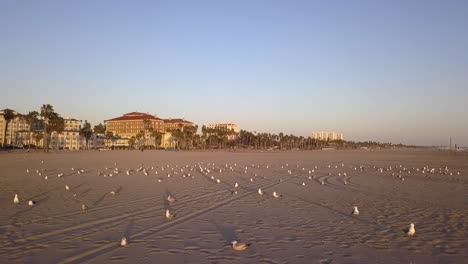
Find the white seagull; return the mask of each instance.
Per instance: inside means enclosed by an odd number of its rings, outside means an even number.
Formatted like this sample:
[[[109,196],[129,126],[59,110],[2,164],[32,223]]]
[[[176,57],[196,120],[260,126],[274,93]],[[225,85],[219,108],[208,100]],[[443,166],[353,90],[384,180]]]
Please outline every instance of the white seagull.
[[[175,214],[170,213],[169,209],[166,209],[165,214],[166,219],[171,219],[175,217]]]
[[[35,205],[37,203],[35,201],[31,200],[29,202],[28,200],[28,205],[31,206]]]
[[[18,194],[15,194],[14,200],[13,200],[15,204],[18,204],[19,203],[19,199]]]
[[[176,199],[171,195],[170,194],[167,198],[167,201],[170,203],[172,203],[176,201]]]
[[[124,237],[123,237],[120,242],[120,246],[126,246],[128,243],[126,238]]]
[[[277,193],[276,192],[275,190],[273,193],[273,195],[275,198],[279,198],[283,195],[281,195]]]
[[[68,190],[66,191],[70,190],[70,187],[68,185],[65,185],[65,190]]]
[[[236,189],[238,187],[238,183],[236,182],[234,186]]]
[[[260,187],[258,190],[258,194],[261,195],[263,195],[263,193]]]
[[[409,236],[414,236],[415,232],[415,228],[414,225],[415,227],[414,223],[411,223],[409,228],[406,234]]]
[[[354,206],[353,209],[352,215],[359,215],[359,211],[357,206]]]
[[[252,244],[248,243],[239,243],[236,241],[232,241],[231,244],[233,249],[237,251],[241,251],[246,249]]]

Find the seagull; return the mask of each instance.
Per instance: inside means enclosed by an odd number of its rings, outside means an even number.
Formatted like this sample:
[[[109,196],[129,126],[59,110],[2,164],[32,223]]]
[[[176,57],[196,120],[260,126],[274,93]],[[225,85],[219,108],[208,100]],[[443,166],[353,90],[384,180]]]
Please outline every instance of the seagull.
[[[69,186],[67,185],[65,185],[65,188],[67,191],[70,190]]]
[[[237,251],[241,251],[246,249],[252,244],[248,243],[239,243],[236,241],[232,241],[231,244],[232,244],[232,248]]]
[[[48,180],[48,176],[45,176],[44,179],[47,180]]]
[[[170,203],[172,203],[176,201],[176,199],[171,195],[170,194],[167,198],[167,201]]]
[[[238,183],[236,182],[234,186],[236,189],[238,187]]]
[[[321,185],[324,185],[325,184],[323,180],[321,181]]]
[[[167,219],[171,219],[175,217],[175,214],[170,213],[169,209],[166,209],[165,216]]]
[[[359,215],[359,211],[357,206],[352,207],[354,208],[352,214],[353,215]]]
[[[61,173],[57,175],[59,178],[63,176],[64,174],[65,173]]]
[[[30,173],[29,169],[27,169],[26,172],[29,173]]]
[[[128,243],[126,238],[124,237],[123,237],[120,242],[120,246],[126,246]]]
[[[274,197],[277,198],[281,197],[282,195],[279,194],[274,191],[273,194]]]
[[[260,187],[258,190],[258,194],[261,195],[263,195],[263,193]]]
[[[31,206],[35,205],[37,203],[35,201],[31,200],[29,202],[28,200],[28,205]]]
[[[18,204],[19,203],[19,199],[18,194],[15,194],[14,200],[13,200],[15,204]]]
[[[218,179],[216,179],[216,182],[218,183],[222,182]]]
[[[82,211],[86,211],[88,208],[88,206],[83,203],[82,203],[81,207]]]
[[[111,191],[110,194],[115,195],[117,193],[115,191]]]
[[[302,184],[302,186],[305,186],[306,185],[304,181]]]
[[[406,234],[409,236],[413,236],[415,234],[415,230],[414,223],[411,223],[409,228]]]
[[[250,178],[250,181],[253,182],[254,181],[253,178]]]

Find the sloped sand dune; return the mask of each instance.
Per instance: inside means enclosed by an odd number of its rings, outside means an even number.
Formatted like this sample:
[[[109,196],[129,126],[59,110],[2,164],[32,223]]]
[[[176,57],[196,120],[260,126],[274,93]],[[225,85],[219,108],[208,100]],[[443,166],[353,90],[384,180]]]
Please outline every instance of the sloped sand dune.
[[[6,263],[465,263],[468,253],[468,158],[450,156],[442,152],[413,150],[408,151],[264,152],[194,152],[132,151],[33,153],[0,153],[0,259]],[[246,251],[233,251],[230,246],[232,240],[251,243]],[[404,231],[411,223],[415,223],[417,234],[413,237],[406,236]],[[163,216],[167,208],[177,216],[169,221]],[[359,207],[360,216],[350,215],[354,205]],[[127,237],[129,244],[123,248],[119,244],[122,237]],[[169,194],[177,198],[174,203],[169,203],[166,198]],[[13,204],[15,192],[19,195],[20,204]],[[283,197],[273,198],[272,191],[278,192]],[[36,206],[28,207],[28,200],[36,201]],[[258,187],[263,190],[264,196],[257,193]],[[89,208],[82,212],[82,203]]]

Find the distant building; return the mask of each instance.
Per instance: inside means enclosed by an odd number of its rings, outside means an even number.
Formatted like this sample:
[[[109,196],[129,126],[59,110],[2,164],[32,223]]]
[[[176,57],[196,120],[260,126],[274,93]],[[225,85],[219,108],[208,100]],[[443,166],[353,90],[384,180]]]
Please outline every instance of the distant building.
[[[170,130],[180,128],[186,126],[193,126],[193,123],[184,119],[177,118],[173,119],[162,119],[152,114],[137,112],[131,112],[119,117],[111,119],[105,121],[106,125],[106,131],[112,132],[114,136],[118,136],[122,138],[129,139],[138,135],[141,131],[145,132],[145,137],[135,142],[137,146],[144,145],[150,145],[155,146],[156,142],[149,132],[150,128],[154,131],[162,133],[166,133]],[[122,139],[118,142],[119,147],[123,147],[128,144]],[[150,120],[150,126],[145,126],[144,120]],[[111,142],[106,144],[106,146],[113,143]]]
[[[325,141],[330,140],[344,140],[343,134],[342,133],[330,132],[313,132],[312,134],[312,138],[317,140],[321,140]]]
[[[21,146],[29,144],[30,137],[31,133],[29,124],[22,118],[20,113],[13,111],[15,116],[9,123],[6,132],[5,130],[6,122],[3,115],[3,110],[0,110],[0,145],[4,144],[4,140],[6,137],[6,144],[9,145]],[[39,122],[33,130],[38,130],[36,129],[40,126]],[[33,145],[34,139],[30,139],[32,140],[31,144]]]
[[[55,131],[51,133],[50,144],[50,148],[55,149],[60,149],[77,150],[85,148],[82,143],[82,136],[80,135],[81,121],[77,119],[69,118],[64,118],[64,131],[60,134]]]
[[[180,128],[186,126],[191,126],[195,125],[191,122],[183,119],[177,118],[175,119],[163,119],[164,123],[164,130],[167,131],[174,129]]]
[[[215,129],[223,129],[228,131],[232,130],[237,133],[241,132],[240,131],[239,127],[234,123],[229,123],[221,121],[222,122],[212,123],[208,124],[208,128]]]
[[[128,138],[135,137],[141,131],[145,131],[149,129],[148,127],[145,127],[144,120],[149,120],[153,131],[164,132],[165,130],[164,121],[156,116],[150,114],[138,112],[131,112],[119,117],[111,119],[105,121],[106,125],[106,131],[112,132],[114,136],[116,135],[120,136],[124,138]]]
[[[207,127],[211,129],[220,129],[228,131],[232,131],[236,133],[232,135],[228,135],[228,140],[232,140],[237,138],[237,136],[240,131],[240,130],[237,124],[221,121],[220,122],[214,123],[209,123]]]

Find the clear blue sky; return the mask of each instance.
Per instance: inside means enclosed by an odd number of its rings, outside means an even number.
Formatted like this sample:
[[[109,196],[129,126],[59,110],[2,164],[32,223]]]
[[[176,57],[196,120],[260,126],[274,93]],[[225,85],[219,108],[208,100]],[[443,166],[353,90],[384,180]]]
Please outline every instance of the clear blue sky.
[[[236,122],[244,129],[255,131],[292,133],[307,136],[314,131],[329,130],[343,132],[346,139],[429,145],[447,144],[450,135],[459,144],[468,144],[468,1],[377,1],[287,1],[261,0],[165,1],[27,1],[5,0],[0,2],[0,108],[11,108],[21,112],[36,110],[44,103],[50,103],[64,116],[90,120],[93,124],[135,110],[156,114],[161,117],[183,117],[200,125],[222,120]]]

